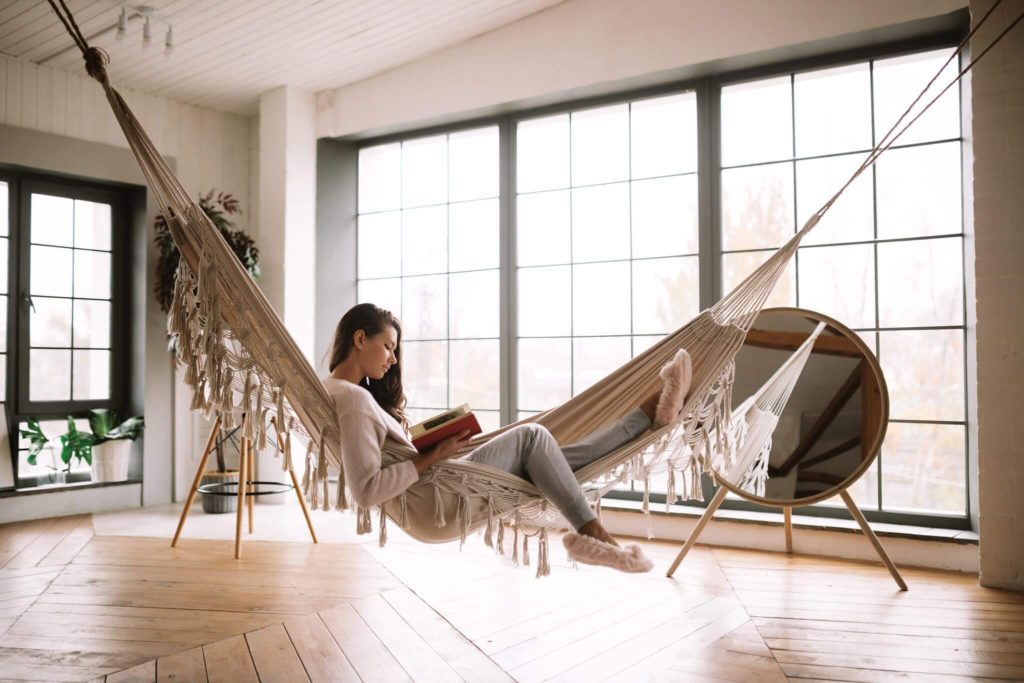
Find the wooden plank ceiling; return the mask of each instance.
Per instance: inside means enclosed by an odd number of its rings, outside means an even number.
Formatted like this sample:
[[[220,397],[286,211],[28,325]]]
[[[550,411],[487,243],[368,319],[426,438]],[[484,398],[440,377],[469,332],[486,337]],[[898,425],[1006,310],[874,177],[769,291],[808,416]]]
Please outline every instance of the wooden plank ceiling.
[[[259,93],[284,85],[315,91],[336,88],[362,80],[495,29],[557,4],[562,0],[151,0],[147,3],[173,24],[174,48],[168,53],[164,48],[166,25],[154,22],[150,46],[143,47],[143,19],[133,17],[126,36],[117,39],[116,24],[121,4],[108,0],[66,0],[90,44],[104,48],[111,56],[113,80],[121,86],[198,106],[248,115],[257,112]],[[83,73],[82,60],[47,2],[40,0],[0,0],[0,53],[69,72]]]

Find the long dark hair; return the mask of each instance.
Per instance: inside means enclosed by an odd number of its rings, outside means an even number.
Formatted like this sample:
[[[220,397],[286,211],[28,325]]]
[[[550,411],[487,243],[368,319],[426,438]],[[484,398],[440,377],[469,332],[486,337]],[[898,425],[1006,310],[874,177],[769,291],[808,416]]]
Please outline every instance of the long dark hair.
[[[395,328],[397,335],[397,342],[393,352],[397,360],[380,381],[367,377],[364,385],[379,405],[402,425],[408,428],[408,421],[405,411],[406,399],[403,391],[401,375],[401,340],[402,332],[399,320],[390,312],[369,303],[362,303],[353,307],[346,312],[339,322],[335,333],[330,354],[329,370],[332,372],[353,350],[353,338],[356,331],[361,330],[369,337],[384,331],[388,325]]]

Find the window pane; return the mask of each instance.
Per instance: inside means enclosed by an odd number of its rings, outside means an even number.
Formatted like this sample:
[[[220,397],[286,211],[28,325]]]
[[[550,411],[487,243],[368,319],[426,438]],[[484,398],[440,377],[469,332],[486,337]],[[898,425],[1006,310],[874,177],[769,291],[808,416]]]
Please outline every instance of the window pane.
[[[632,346],[632,355],[634,358],[650,348],[664,337],[664,335],[645,335],[643,336],[634,336]]]
[[[890,150],[881,157],[876,167],[878,206],[878,234],[880,238],[893,238],[962,233],[962,199],[960,142]]]
[[[631,356],[631,342],[629,337],[608,337],[606,338],[577,338],[573,340],[573,395],[577,395],[629,360]]]
[[[8,287],[8,264],[9,242],[8,238],[0,238],[0,292],[6,294]]]
[[[518,344],[518,410],[542,411],[562,403],[571,396],[571,373],[572,369],[571,344],[570,339],[519,339]]]
[[[964,420],[964,354],[962,330],[930,330],[926,331],[896,331],[880,333],[881,345],[880,357],[890,396],[890,416],[895,419],[959,421]]]
[[[518,335],[523,336],[544,336],[567,335],[571,334],[571,272],[569,266],[548,267],[519,269],[518,274],[517,298],[518,302]]]
[[[449,297],[450,325],[448,333],[449,338],[499,337],[499,270],[489,270],[449,275]]]
[[[0,236],[5,236],[9,235],[9,187],[7,183],[0,181]]]
[[[29,353],[29,369],[31,380],[29,386],[29,401],[65,401],[71,399],[71,352],[62,350],[42,350],[32,349]]]
[[[449,176],[449,201],[453,202],[494,197],[499,195],[499,156],[498,127],[492,127],[450,134],[448,142]]]
[[[850,327],[875,327],[874,253],[872,245],[854,245],[850,246],[799,249],[799,289],[801,306],[830,316]]]
[[[775,252],[768,251],[727,254],[722,255],[722,279],[723,293],[728,293],[739,284]],[[765,303],[765,307],[780,306],[796,306],[796,291],[794,262],[790,261],[785,271]]]
[[[499,267],[499,199],[485,200],[449,205],[449,270],[454,271]]]
[[[952,238],[878,244],[880,321],[883,327],[898,327],[940,325],[959,325],[963,323],[963,271],[962,238]]]
[[[629,107],[626,103],[574,112],[571,117],[572,186],[577,186],[626,180],[629,176]]]
[[[499,340],[450,341],[450,407],[467,403],[476,411],[480,409],[500,410],[500,393],[499,389],[500,371]]]
[[[390,311],[401,318],[402,314],[401,297],[401,278],[373,280],[363,280],[358,283],[358,303],[372,303],[380,308]],[[408,336],[408,330],[403,325],[403,334]]]
[[[110,398],[110,351],[79,351],[74,352],[74,385],[73,400],[101,400]]]
[[[384,145],[364,148],[359,151],[358,186],[358,206],[360,214],[401,208],[401,170],[402,166],[401,147],[399,143]]]
[[[402,206],[406,208],[420,206],[440,204],[447,201],[447,146],[446,135],[403,142],[401,162],[402,176]]]
[[[559,191],[520,195],[517,200],[516,233],[518,265],[527,266],[570,263],[571,257],[570,206],[570,195],[568,189]]]
[[[31,242],[35,244],[41,244],[65,246],[72,246],[73,239],[74,204],[73,199],[33,193],[31,197]]]
[[[631,178],[645,178],[697,171],[696,116],[696,97],[695,92],[632,102],[630,114]]]
[[[29,308],[30,322],[30,346],[35,347],[71,347],[71,325],[72,299],[61,299],[33,297],[34,308]]]
[[[874,62],[874,78],[875,130],[876,140],[880,140],[891,128],[925,85],[929,82],[951,53],[950,49],[945,49],[882,60]],[[903,145],[924,141],[960,137],[959,85],[952,87],[898,139],[897,144]],[[911,120],[954,78],[959,69],[958,60],[954,58],[900,125],[904,125]]]
[[[103,252],[76,251],[74,255],[74,293],[76,297],[101,298],[111,298],[111,254]]]
[[[859,479],[847,488],[848,492],[861,509],[878,510],[878,463],[877,459]]]
[[[699,313],[699,260],[695,257],[690,257],[634,261],[632,268],[633,282],[632,294],[633,300],[633,332],[642,334],[667,333],[674,330]]]
[[[401,211],[393,211],[358,216],[358,272],[360,278],[368,278],[398,276],[401,271]]]
[[[7,316],[8,296],[0,296],[0,353],[6,353],[7,349]]]
[[[31,276],[30,291],[32,295],[72,296],[72,257],[73,251],[69,249],[38,246],[33,245],[30,249],[31,257]]]
[[[81,200],[75,200],[74,205],[74,247],[111,251],[111,206],[103,203],[98,203]]]
[[[7,401],[6,392],[6,374],[7,370],[6,368],[7,358],[6,354],[0,354],[0,402]]]
[[[843,242],[871,241],[874,237],[874,215],[872,173],[869,168],[850,185],[805,239],[803,244],[823,244]],[[863,160],[862,154],[851,155],[800,161],[796,163],[797,181],[797,217],[801,225],[815,212],[820,209],[849,178]]]
[[[632,182],[630,202],[632,217],[632,258],[675,255],[694,254],[698,253],[698,218],[697,175],[687,175]]]
[[[447,232],[447,207],[443,205],[406,211],[402,211],[402,269],[404,275],[435,274],[446,272],[448,247]]]
[[[963,514],[966,508],[965,481],[965,427],[960,425],[938,425],[903,423],[891,423],[888,429],[882,452],[883,504],[885,508]]]
[[[727,166],[793,158],[791,78],[788,76],[724,87],[721,94],[721,115],[722,165]]]
[[[447,398],[448,388],[448,343],[444,341],[414,342],[403,343],[403,351],[402,370],[403,382],[410,406],[441,410],[448,406]]]
[[[572,249],[574,262],[595,261],[629,257],[629,185],[625,183],[592,187],[572,190]]]
[[[74,346],[86,348],[109,348],[110,344],[111,317],[111,303],[104,301],[90,301],[76,300],[74,304],[73,329]]]
[[[404,331],[407,339],[442,339],[447,337],[447,303],[448,289],[447,284],[448,276],[444,275],[403,278],[403,315]]]
[[[630,283],[628,262],[609,263],[573,266],[573,334],[578,335],[595,335],[626,334],[630,333]]]
[[[500,411],[479,411],[473,410],[484,433],[489,433],[495,431],[501,427]]]
[[[530,192],[540,190],[560,189],[569,187],[569,158],[570,142],[568,113],[520,122],[517,127],[516,161],[517,165],[517,192]]]
[[[778,247],[787,241],[794,233],[794,216],[793,167],[792,162],[762,166],[723,170],[721,175],[722,235],[723,249],[729,251],[734,250]]]
[[[798,74],[794,78],[795,123],[797,156],[812,156],[871,149],[871,86],[869,64],[862,63],[853,65]]]

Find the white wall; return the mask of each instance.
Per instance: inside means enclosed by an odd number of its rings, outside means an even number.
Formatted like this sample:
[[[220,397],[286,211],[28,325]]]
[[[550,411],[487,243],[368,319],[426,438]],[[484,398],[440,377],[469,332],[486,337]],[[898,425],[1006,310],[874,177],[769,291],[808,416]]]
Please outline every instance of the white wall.
[[[317,137],[338,137],[433,121],[458,112],[490,113],[505,103],[538,102],[553,94],[564,101],[567,93],[600,84],[671,73],[679,68],[825,39],[947,13],[966,6],[966,0],[772,0],[633,0],[569,0],[556,6],[466,42],[372,78],[318,95]]]
[[[163,98],[129,91],[121,92],[162,153],[175,159],[178,177],[193,195],[215,187],[238,196],[243,213],[237,226],[251,231],[249,216],[250,200],[249,153],[250,119],[189,106]],[[0,55],[0,124],[124,148],[126,144],[100,87],[86,76],[73,75]],[[151,429],[147,431],[143,500],[148,504],[171,501],[174,489],[187,490],[198,456],[192,444],[195,429],[187,400],[175,399],[170,362],[163,351],[165,322],[152,297],[148,296],[145,327],[147,352],[145,409]],[[43,159],[37,167],[45,170],[70,172],[61,159]],[[155,209],[150,201],[145,234],[135,238],[152,243],[151,220]],[[149,247],[147,269],[152,273],[154,253]],[[113,64],[109,73],[116,84],[117,64]],[[5,161],[4,150],[0,149],[0,162]],[[88,163],[102,164],[103,158]]]
[[[972,76],[973,104],[974,244],[976,281],[978,446],[980,510],[980,576],[982,585],[1024,590],[1024,507],[1020,502],[1024,486],[1024,418],[1020,415],[1024,392],[1024,356],[1021,352],[1021,340],[1024,335],[1024,234],[1024,194],[1020,190],[1024,177],[1024,26],[1018,26],[979,63]],[[1004,3],[977,35],[971,48],[976,55],[1024,9],[1024,3]],[[972,22],[976,22],[993,5],[992,0],[971,0]]]

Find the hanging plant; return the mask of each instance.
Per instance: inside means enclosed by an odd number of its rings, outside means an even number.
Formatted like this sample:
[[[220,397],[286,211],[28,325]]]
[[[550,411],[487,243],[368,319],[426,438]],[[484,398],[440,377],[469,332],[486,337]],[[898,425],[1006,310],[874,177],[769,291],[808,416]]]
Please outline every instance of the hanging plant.
[[[231,217],[241,213],[238,200],[232,195],[211,189],[208,194],[199,196],[199,206],[218,229],[243,266],[254,280],[258,280],[260,276],[259,261],[259,252],[252,238],[243,231],[234,229],[234,222]],[[180,253],[172,238],[166,219],[162,214],[157,214],[154,225],[156,234],[154,240],[159,253],[154,291],[162,312],[167,313],[170,309],[174,294],[177,269],[180,257]]]

